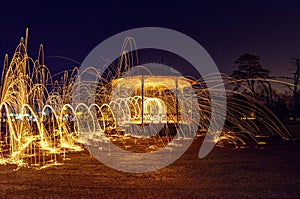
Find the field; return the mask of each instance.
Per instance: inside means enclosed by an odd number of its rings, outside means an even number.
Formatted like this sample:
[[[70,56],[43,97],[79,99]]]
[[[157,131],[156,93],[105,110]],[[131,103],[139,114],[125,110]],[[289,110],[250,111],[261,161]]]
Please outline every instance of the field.
[[[0,166],[0,198],[36,198],[40,197],[51,198],[299,198],[300,194],[300,161],[299,157],[300,141],[293,142],[283,141],[275,139],[270,141],[264,148],[249,148],[243,149],[221,148],[215,148],[205,159],[199,159],[197,155],[201,142],[200,138],[195,140],[189,149],[182,157],[166,168],[154,172],[142,174],[135,174],[119,172],[108,167],[91,157],[87,151],[77,153],[69,154],[70,160],[66,160],[63,165],[48,168],[40,170],[29,168],[22,168],[15,171],[16,166],[12,165]]]

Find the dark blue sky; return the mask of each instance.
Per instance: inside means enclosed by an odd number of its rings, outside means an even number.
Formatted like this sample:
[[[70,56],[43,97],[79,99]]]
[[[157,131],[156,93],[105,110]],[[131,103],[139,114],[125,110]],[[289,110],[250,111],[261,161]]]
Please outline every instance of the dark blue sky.
[[[46,63],[53,72],[69,68],[75,64],[63,61],[57,58],[51,58],[46,56],[63,56],[77,60],[81,62],[92,49],[103,40],[115,34],[128,29],[147,26],[156,26],[174,29],[186,34],[198,41],[210,54],[217,64],[220,70],[229,74],[234,68],[234,60],[241,54],[245,52],[254,53],[261,56],[263,65],[271,70],[273,75],[279,75],[288,74],[289,60],[294,57],[300,57],[300,4],[296,1],[188,1],[177,2],[173,1],[123,1],[117,0],[92,2],[88,1],[73,1],[67,2],[51,1],[45,2],[36,0],[31,3],[24,1],[17,2],[13,1],[1,2],[0,19],[0,60],[6,52],[11,56],[15,47],[18,43],[20,36],[24,35],[26,27],[29,27],[29,52],[31,57],[36,57],[39,44],[43,43],[45,47]]]

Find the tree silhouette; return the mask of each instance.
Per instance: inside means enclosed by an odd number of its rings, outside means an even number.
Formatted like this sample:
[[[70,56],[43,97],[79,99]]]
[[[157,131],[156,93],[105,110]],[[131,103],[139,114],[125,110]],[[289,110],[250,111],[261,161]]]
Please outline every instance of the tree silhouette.
[[[292,80],[293,85],[287,85],[289,84],[285,85],[292,91],[293,95],[293,109],[295,113],[299,108],[299,101],[300,97],[299,94],[299,89],[300,71],[300,60],[299,58],[295,58],[290,61],[290,62],[292,65],[292,67],[288,70],[292,71],[292,73],[293,77],[289,77],[283,76],[278,77],[278,79],[283,79]]]
[[[243,80],[248,83],[247,84],[253,96],[256,100],[257,96],[256,82],[260,83],[264,88],[267,95],[268,101],[270,101],[270,105],[272,106],[273,104],[272,89],[270,82],[264,80],[268,78],[269,78],[270,71],[267,69],[263,68],[261,63],[260,61],[260,57],[256,55],[248,53],[245,53],[238,57],[238,58],[235,62],[235,63],[238,68],[237,70],[234,70],[231,76],[235,79],[242,80]],[[237,85],[238,87],[241,85]]]
[[[298,102],[298,89],[300,74],[300,60],[298,59],[294,59],[290,62],[292,63],[292,67],[293,68],[289,69],[293,71],[293,86],[289,86],[288,84],[288,88],[293,92],[293,107],[295,111],[297,110]]]

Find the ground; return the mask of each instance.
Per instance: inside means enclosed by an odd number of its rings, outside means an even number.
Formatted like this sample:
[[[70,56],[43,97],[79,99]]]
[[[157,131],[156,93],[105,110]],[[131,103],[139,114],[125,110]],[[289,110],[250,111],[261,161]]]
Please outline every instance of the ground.
[[[89,155],[87,151],[69,154],[71,159],[64,161],[63,165],[48,168],[40,170],[29,168],[24,168],[14,171],[15,165],[0,166],[0,198],[35,198],[39,197],[52,198],[299,198],[300,194],[300,166],[299,152],[300,146],[299,141],[292,142],[282,141],[278,141],[270,143],[263,148],[234,149],[230,148],[215,148],[208,156],[203,159],[199,159],[197,155],[201,144],[200,140],[196,139],[186,153],[179,159],[169,166],[160,170],[154,172],[142,174],[123,173],[110,168],[101,163]]]

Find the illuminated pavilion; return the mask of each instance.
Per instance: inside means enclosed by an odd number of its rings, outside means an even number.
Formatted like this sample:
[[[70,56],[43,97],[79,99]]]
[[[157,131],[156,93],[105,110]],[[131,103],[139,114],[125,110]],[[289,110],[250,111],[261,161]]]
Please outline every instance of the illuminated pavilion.
[[[117,101],[121,99],[125,99],[129,100],[127,112],[128,113],[128,117],[126,121],[127,124],[139,124],[143,125],[148,124],[187,124],[191,122],[193,111],[193,107],[191,98],[196,98],[191,85],[196,84],[196,81],[182,76],[176,71],[168,67],[156,64],[146,68],[143,66],[138,66],[139,69],[131,72],[130,74],[114,80],[112,82],[113,93],[112,98]],[[118,114],[116,114],[116,120],[118,120]]]

